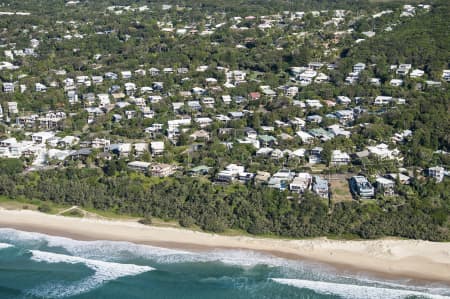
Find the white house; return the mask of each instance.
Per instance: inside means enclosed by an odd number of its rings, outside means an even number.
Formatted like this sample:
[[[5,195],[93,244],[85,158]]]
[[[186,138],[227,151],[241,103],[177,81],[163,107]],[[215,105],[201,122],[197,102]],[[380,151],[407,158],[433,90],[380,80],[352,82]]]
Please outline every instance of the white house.
[[[54,137],[56,133],[52,132],[38,132],[31,135],[32,139],[33,142],[37,144],[45,144],[49,139]]]
[[[394,79],[390,80],[390,85],[396,87],[402,86],[403,84],[403,80],[401,79]]]
[[[410,71],[412,67],[412,65],[410,64],[400,64],[397,69],[396,72],[397,75],[403,76],[407,75]]]
[[[442,182],[443,178],[444,178],[445,172],[444,168],[439,166],[435,166],[437,167],[432,167],[428,168],[428,176],[436,179],[437,182]]]
[[[347,153],[343,152],[340,150],[333,150],[331,156],[330,165],[336,166],[347,165],[350,161],[350,157]]]
[[[19,113],[18,106],[17,102],[7,102],[8,112],[11,114],[17,114]]]
[[[391,103],[393,100],[394,99],[390,96],[377,96],[374,101],[374,104],[377,105],[385,105]]]
[[[424,75],[424,71],[419,69],[413,69],[415,70],[411,71],[410,76],[410,78],[419,78],[423,76]]]
[[[47,90],[47,88],[44,84],[40,83],[36,83],[35,86],[35,91],[38,92],[46,92]]]
[[[312,178],[312,176],[308,173],[298,173],[291,183],[290,182],[289,188],[292,192],[301,193],[303,193],[311,188]]]
[[[365,70],[366,66],[364,63],[358,63],[354,65],[353,68],[353,72],[358,73],[359,73],[364,70]]]
[[[14,92],[14,83],[12,83],[4,82],[3,85],[3,92],[7,93],[11,93]]]
[[[367,148],[370,154],[382,159],[396,159],[400,160],[400,151],[397,149],[390,150],[387,144],[382,143],[375,146],[368,146]]]

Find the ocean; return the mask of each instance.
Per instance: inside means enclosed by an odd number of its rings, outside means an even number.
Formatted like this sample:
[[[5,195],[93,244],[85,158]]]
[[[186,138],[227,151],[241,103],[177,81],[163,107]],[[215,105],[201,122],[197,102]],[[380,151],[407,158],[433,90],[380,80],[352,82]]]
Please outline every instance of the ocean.
[[[365,298],[450,298],[450,287],[438,284],[416,285],[407,280],[383,280],[360,274],[342,273],[331,267],[316,263],[290,260],[256,252],[243,250],[213,250],[206,252],[191,252],[123,242],[101,241],[80,241],[5,228],[0,228],[0,299],[39,298],[84,298],[107,299],[158,298],[197,299],[210,298],[214,299],[283,298],[349,298],[354,299]]]

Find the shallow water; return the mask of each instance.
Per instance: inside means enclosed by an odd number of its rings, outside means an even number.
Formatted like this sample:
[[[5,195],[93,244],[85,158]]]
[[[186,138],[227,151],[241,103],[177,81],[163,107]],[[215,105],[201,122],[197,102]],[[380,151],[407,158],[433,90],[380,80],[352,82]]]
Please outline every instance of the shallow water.
[[[102,241],[81,241],[9,229],[0,229],[0,298],[186,298],[234,298],[389,298],[450,298],[450,288],[439,284],[421,285],[412,285],[410,281],[385,281],[365,276],[357,276],[346,273],[338,273],[335,269],[319,264],[308,262],[294,261],[246,250],[216,250],[198,253],[122,242]]]

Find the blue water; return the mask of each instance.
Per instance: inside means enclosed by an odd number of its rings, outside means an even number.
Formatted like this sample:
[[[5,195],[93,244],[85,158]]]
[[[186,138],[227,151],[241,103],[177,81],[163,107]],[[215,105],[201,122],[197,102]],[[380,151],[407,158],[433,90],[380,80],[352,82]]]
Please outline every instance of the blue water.
[[[0,230],[0,299],[18,298],[109,298],[190,298],[194,299],[211,298],[215,299],[228,298],[236,299],[243,298],[373,298],[450,298],[450,287],[441,285],[413,285],[408,281],[381,281],[362,274],[357,276],[349,273],[339,273],[332,268],[323,265],[289,260],[249,251],[229,250],[220,250],[198,253],[135,244],[124,242],[99,241],[89,242],[20,231],[5,228]]]

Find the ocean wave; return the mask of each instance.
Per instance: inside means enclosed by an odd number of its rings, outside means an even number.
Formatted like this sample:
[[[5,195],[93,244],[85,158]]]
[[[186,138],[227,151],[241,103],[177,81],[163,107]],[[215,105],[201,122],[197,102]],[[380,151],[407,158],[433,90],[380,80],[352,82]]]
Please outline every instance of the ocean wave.
[[[77,282],[71,284],[55,282],[43,285],[29,291],[28,293],[34,296],[49,298],[58,298],[72,296],[87,292],[98,287],[106,282],[127,276],[133,276],[154,270],[154,268],[132,264],[122,264],[89,259],[79,257],[36,250],[30,250],[32,255],[30,259],[37,262],[56,263],[83,264],[94,271],[93,275]]]
[[[141,259],[147,260],[148,264],[162,269],[165,265],[176,264],[182,264],[199,263],[220,263],[227,266],[237,267],[248,270],[258,266],[265,266],[269,268],[269,277],[299,278],[308,281],[330,281],[337,284],[350,285],[364,285],[377,288],[391,288],[417,291],[418,292],[437,294],[450,294],[449,289],[445,286],[430,284],[419,286],[411,286],[409,281],[385,281],[371,280],[372,277],[363,274],[353,275],[346,273],[338,273],[336,269],[323,263],[315,263],[310,261],[292,260],[274,256],[269,254],[249,250],[227,249],[220,249],[197,252],[186,251],[118,241],[82,241],[36,233],[25,232],[12,229],[0,229],[0,242],[8,242],[27,249],[45,251],[55,251],[89,260],[103,261],[107,263],[117,263],[132,264]]]
[[[266,265],[270,267],[283,267],[296,265],[296,267],[302,267],[305,263],[283,259],[271,255],[249,250],[212,250],[197,252],[165,248],[147,245],[142,245],[129,242],[100,240],[96,241],[80,241],[62,237],[46,235],[41,233],[27,232],[6,228],[0,228],[0,241],[4,240],[16,244],[20,244],[26,248],[39,250],[46,246],[52,248],[61,248],[71,255],[82,257],[88,259],[94,259],[121,262],[138,258],[148,259],[161,264],[200,262],[220,262],[227,265],[246,267],[253,267],[259,265]]]
[[[9,248],[14,246],[12,244],[4,243],[0,243],[0,249],[4,249]]]
[[[271,278],[271,280],[278,283],[304,289],[309,289],[317,293],[328,295],[337,295],[349,299],[381,298],[390,298],[394,299],[407,298],[413,296],[421,298],[428,298],[437,299],[450,298],[446,296],[415,291],[410,290],[386,288],[370,286],[345,284],[319,281],[302,280],[298,279]]]

